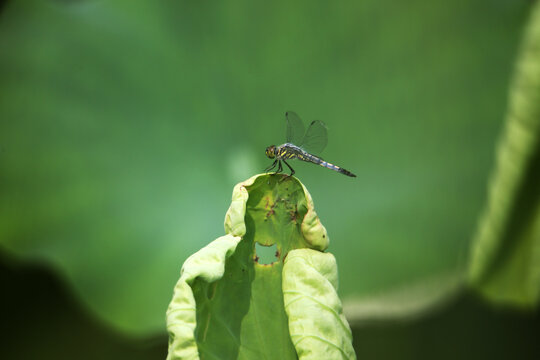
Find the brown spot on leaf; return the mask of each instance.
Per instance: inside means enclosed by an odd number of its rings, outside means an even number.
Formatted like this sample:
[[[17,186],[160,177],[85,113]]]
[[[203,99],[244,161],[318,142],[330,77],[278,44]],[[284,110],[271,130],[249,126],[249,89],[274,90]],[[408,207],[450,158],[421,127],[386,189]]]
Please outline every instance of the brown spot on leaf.
[[[293,210],[292,210],[288,213],[290,213],[290,219],[293,223],[294,222],[297,220],[297,212]]]

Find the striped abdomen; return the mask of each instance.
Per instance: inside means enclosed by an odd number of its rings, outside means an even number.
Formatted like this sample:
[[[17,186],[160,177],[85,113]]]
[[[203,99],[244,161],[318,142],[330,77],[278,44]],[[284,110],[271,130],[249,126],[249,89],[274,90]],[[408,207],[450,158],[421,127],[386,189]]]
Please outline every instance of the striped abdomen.
[[[304,152],[297,154],[297,158],[301,160],[314,163],[327,168],[338,172],[345,175],[352,177],[356,177],[356,175],[352,173],[347,170],[333,164],[327,162],[323,160],[318,157],[305,152]]]

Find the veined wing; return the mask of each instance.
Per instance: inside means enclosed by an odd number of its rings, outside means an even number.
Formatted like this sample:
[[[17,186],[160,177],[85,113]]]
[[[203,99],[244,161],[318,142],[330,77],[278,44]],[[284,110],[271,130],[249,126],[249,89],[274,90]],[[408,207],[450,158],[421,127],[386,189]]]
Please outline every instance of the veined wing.
[[[302,141],[300,144],[295,144],[301,147],[308,152],[314,154],[319,154],[326,147],[328,139],[327,130],[326,125],[321,121],[317,120],[312,122],[308,128]]]
[[[300,146],[304,138],[305,130],[304,125],[302,121],[296,113],[291,111],[285,113],[287,121],[287,133],[286,142],[294,144]]]

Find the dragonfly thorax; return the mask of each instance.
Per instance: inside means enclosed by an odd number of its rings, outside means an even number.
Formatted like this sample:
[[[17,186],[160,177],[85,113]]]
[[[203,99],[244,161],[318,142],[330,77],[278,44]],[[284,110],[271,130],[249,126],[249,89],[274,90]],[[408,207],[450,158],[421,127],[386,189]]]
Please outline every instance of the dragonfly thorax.
[[[267,147],[265,152],[267,157],[271,159],[275,158],[276,154],[276,146],[274,145],[270,145],[272,146]]]

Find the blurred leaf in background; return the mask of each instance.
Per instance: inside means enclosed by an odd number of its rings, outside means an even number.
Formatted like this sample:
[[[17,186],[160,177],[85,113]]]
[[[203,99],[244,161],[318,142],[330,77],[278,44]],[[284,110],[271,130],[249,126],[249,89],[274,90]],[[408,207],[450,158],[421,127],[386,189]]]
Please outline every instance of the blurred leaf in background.
[[[329,144],[324,156],[360,175],[354,180],[308,164],[296,164],[297,174],[310,190],[331,239],[330,248],[340,267],[340,293],[345,299],[377,292],[434,274],[458,271],[465,266],[464,253],[485,199],[485,185],[492,162],[492,152],[503,117],[509,76],[529,1],[457,1],[438,3],[421,0],[407,2],[369,1],[335,4],[324,1],[275,2],[143,1],[70,1],[20,0],[6,3],[0,15],[0,238],[1,249],[22,258],[48,261],[67,278],[79,298],[104,320],[129,334],[152,334],[164,330],[164,313],[183,260],[222,233],[223,216],[234,184],[267,167],[264,147],[284,140],[284,111],[295,109],[304,120],[324,119],[329,128]]]
[[[525,34],[510,95],[510,101],[504,135],[498,147],[497,167],[491,182],[489,202],[473,244],[469,273],[470,282],[489,300],[498,304],[515,305],[527,308],[536,308],[540,297],[540,6],[537,2]]]

